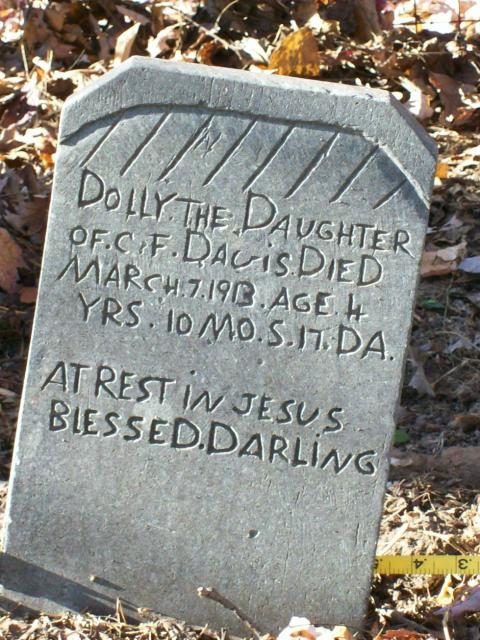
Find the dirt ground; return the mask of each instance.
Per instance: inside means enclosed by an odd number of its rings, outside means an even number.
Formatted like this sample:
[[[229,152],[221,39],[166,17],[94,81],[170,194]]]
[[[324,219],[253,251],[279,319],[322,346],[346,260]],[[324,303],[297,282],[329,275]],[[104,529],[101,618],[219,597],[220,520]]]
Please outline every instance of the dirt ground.
[[[480,123],[480,37],[473,22],[458,24],[441,34],[416,26],[416,30],[391,25],[400,3],[377,2],[377,24],[357,10],[361,3],[327,2],[174,2],[170,3],[98,2],[4,3],[0,8],[0,32],[3,44],[0,86],[0,520],[3,513],[16,422],[30,334],[54,164],[59,111],[66,96],[133,54],[245,68],[257,73],[279,72],[331,81],[390,89],[417,116],[439,144],[440,156],[401,403],[397,415],[397,432],[378,548],[379,554],[478,554],[480,550],[480,285],[480,147],[477,135]],[[420,637],[480,639],[480,606],[468,592],[479,584],[479,576],[376,576],[373,582],[369,616],[362,636],[409,640]],[[128,627],[119,613],[110,621],[76,616],[29,620],[0,618],[0,638],[79,637],[198,638],[203,634],[165,620],[153,620],[140,627]],[[450,618],[446,627],[434,610],[459,601],[471,597],[471,615]],[[410,16],[415,20],[426,19],[427,3],[419,1],[424,13]]]

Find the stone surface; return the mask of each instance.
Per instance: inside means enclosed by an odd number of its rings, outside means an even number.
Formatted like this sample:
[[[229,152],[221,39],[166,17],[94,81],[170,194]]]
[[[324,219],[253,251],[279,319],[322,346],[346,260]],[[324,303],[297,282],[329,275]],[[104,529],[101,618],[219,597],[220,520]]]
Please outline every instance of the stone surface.
[[[12,475],[1,571],[3,606],[17,600],[32,608],[110,611],[119,596],[129,614],[139,605],[195,623],[236,627],[229,612],[195,595],[199,586],[213,586],[248,613],[261,629],[274,631],[287,623],[291,614],[305,615],[319,623],[360,625],[368,592],[392,434],[435,161],[435,148],[421,129],[386,92],[134,58],[69,101],[62,115],[61,137],[37,311]]]

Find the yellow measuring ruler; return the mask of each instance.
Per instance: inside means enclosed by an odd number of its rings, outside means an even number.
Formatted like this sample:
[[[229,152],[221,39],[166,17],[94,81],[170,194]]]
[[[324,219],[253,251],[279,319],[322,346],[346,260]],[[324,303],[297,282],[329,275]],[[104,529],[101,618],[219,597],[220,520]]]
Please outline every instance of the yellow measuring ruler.
[[[444,555],[439,556],[433,555],[423,555],[421,556],[377,556],[374,565],[374,573],[385,575],[399,575],[416,574],[437,575],[458,574],[467,575],[480,574],[480,556]]]

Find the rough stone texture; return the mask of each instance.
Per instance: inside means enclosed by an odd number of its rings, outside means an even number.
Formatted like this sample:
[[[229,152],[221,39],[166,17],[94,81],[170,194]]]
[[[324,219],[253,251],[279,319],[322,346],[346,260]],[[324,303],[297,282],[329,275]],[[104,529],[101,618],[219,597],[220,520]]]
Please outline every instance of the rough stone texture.
[[[140,605],[195,623],[236,628],[229,613],[195,595],[198,586],[213,586],[247,612],[262,630],[276,631],[295,613],[325,624],[361,624],[367,597],[387,469],[387,458],[407,341],[436,151],[424,132],[386,92],[134,58],[68,102],[62,115],[61,137],[38,305],[13,468],[2,562],[3,605],[18,599],[30,608],[110,611],[118,596],[130,614]]]

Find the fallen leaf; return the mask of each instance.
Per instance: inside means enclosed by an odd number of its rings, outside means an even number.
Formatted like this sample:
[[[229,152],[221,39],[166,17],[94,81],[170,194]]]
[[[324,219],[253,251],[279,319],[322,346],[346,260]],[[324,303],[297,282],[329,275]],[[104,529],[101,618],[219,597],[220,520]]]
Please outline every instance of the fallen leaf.
[[[459,269],[467,273],[480,274],[480,256],[473,256],[464,259],[460,264]]]
[[[369,0],[356,0],[353,4],[353,11],[355,19],[355,35],[358,41],[363,42],[370,40],[373,36],[381,34],[381,28],[379,16],[375,1]]]
[[[237,46],[239,51],[240,51],[250,58],[253,63],[268,65],[268,56],[265,50],[257,39],[250,37],[245,37],[238,42]]]
[[[148,25],[150,21],[150,17],[142,14],[127,7],[120,6],[117,7],[117,11],[121,14],[128,18],[135,23],[139,23],[143,25]]]
[[[176,23],[181,23],[186,18],[193,18],[198,9],[199,4],[199,0],[175,0],[175,2],[169,3],[152,3],[162,17]],[[159,16],[156,17],[158,22]]]
[[[480,413],[471,413],[467,414],[457,414],[450,424],[454,428],[460,428],[466,432],[471,432],[480,427]]]
[[[425,93],[420,85],[405,77],[400,79],[402,86],[408,91],[410,98],[405,104],[405,105],[411,113],[421,120],[425,120],[429,118],[433,115],[434,111],[430,105],[430,96]]]
[[[429,72],[429,79],[431,83],[439,92],[440,100],[444,108],[441,117],[441,122],[451,122],[455,120],[459,114],[460,109],[465,105],[465,94],[477,92],[475,85],[468,85],[457,80],[445,74],[439,73]]]
[[[452,577],[449,573],[445,578],[440,592],[436,598],[437,604],[441,606],[446,606],[451,604],[453,600],[454,596],[454,591],[452,587]]]
[[[140,23],[135,23],[118,37],[115,48],[114,61],[114,65],[117,65],[129,58],[140,27]]]
[[[5,8],[5,2],[2,8],[0,4],[0,28],[1,40],[3,44],[9,44],[18,42],[23,37],[23,12],[20,7],[16,8]]]
[[[336,625],[332,631],[332,635],[335,640],[355,640],[353,635],[346,626],[340,625]]]
[[[393,629],[387,631],[380,635],[378,640],[413,640],[426,638],[430,637],[426,634],[424,634],[408,629],[399,629],[393,630]]]
[[[317,15],[318,9],[318,4],[317,0],[303,0],[300,2],[295,2],[293,6],[293,17],[295,21],[298,25],[303,26],[315,15]]]
[[[306,618],[293,616],[291,619],[287,627],[283,629],[277,637],[277,640],[295,640],[302,637],[305,640],[336,640],[332,630],[322,627],[316,627]]]
[[[22,250],[11,236],[6,229],[0,228],[0,287],[8,293],[12,293],[16,290],[17,280],[17,269],[23,265]]]
[[[303,27],[297,31],[286,36],[279,45],[273,52],[270,59],[269,69],[274,70],[280,75],[310,77],[318,77],[320,73],[320,58],[317,41],[311,30],[307,27]]]
[[[438,162],[437,166],[436,171],[435,177],[441,179],[445,179],[448,177],[449,171],[449,167],[448,163],[442,162]]]
[[[420,474],[432,472],[450,480],[455,479],[460,480],[464,486],[478,489],[480,485],[480,467],[478,463],[480,452],[480,447],[474,446],[453,446],[443,448],[438,455],[423,454],[410,451],[404,454],[396,449],[392,470],[392,479],[416,477]]]
[[[446,607],[439,609],[434,612],[435,615],[442,615],[448,612],[450,618],[458,618],[470,613],[476,613],[480,611],[480,585],[475,587],[468,593],[464,599]]]
[[[445,34],[453,32],[458,28],[459,14],[459,0],[407,0],[398,2],[395,4],[393,25],[397,27],[404,26],[415,32],[419,32],[425,29],[439,33]]]
[[[62,7],[58,2],[53,2],[45,11],[45,16],[47,21],[54,30],[60,32],[63,28],[68,10],[66,7]]]
[[[408,433],[403,429],[396,429],[394,435],[394,445],[399,445],[408,443],[410,441],[410,437]]]
[[[474,292],[472,293],[468,293],[466,296],[469,301],[478,308],[480,309],[480,292]]]
[[[197,59],[199,63],[207,65],[214,65],[213,59],[216,53],[221,50],[223,46],[220,42],[216,41],[209,41],[200,46],[197,53]]]
[[[21,287],[20,292],[20,302],[27,304],[32,304],[36,302],[37,292],[37,287]]]
[[[410,354],[412,364],[414,368],[414,373],[409,381],[408,386],[415,389],[420,395],[427,395],[431,397],[435,397],[435,392],[425,373],[424,366],[422,361],[421,354],[415,352],[415,350],[411,349]]]
[[[464,15],[466,27],[466,35],[468,39],[473,38],[479,34],[480,34],[480,4],[477,4],[466,11]]]
[[[14,392],[8,389],[4,388],[0,388],[0,395],[6,398],[16,398],[17,396],[18,395]]]
[[[444,248],[424,251],[421,264],[421,276],[426,277],[442,276],[456,271],[463,256],[466,250],[466,242],[461,242],[459,244]]]
[[[423,308],[429,310],[439,311],[443,311],[445,307],[444,308],[444,304],[433,298],[425,298],[427,299],[422,299],[418,301],[418,304]]]
[[[178,44],[180,36],[178,26],[176,25],[170,25],[159,31],[157,35],[148,39],[147,50],[151,58],[159,56],[171,51]]]

